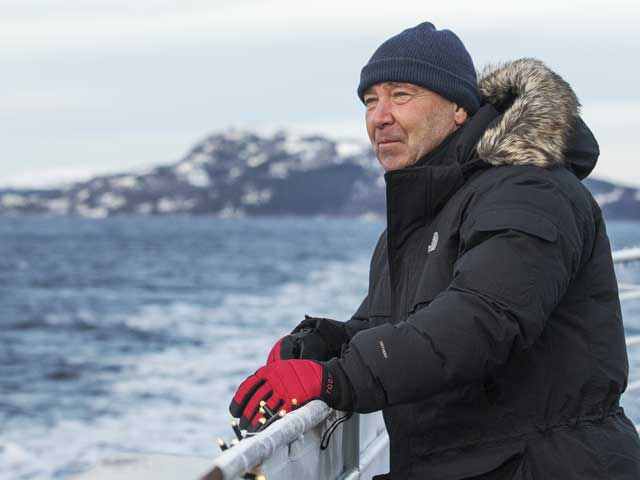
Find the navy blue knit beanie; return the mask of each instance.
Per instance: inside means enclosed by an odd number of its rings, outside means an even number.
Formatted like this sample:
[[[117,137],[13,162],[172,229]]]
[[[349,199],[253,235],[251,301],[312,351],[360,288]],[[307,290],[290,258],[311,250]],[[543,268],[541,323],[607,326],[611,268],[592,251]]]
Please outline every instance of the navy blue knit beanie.
[[[437,30],[432,23],[425,22],[408,29],[384,42],[374,53],[367,65],[362,68],[358,94],[362,101],[365,90],[377,83],[390,81],[411,83],[422,86],[463,107],[469,114],[473,114],[480,107],[481,95],[477,86],[476,71],[470,55],[462,42],[456,34],[447,29]]]

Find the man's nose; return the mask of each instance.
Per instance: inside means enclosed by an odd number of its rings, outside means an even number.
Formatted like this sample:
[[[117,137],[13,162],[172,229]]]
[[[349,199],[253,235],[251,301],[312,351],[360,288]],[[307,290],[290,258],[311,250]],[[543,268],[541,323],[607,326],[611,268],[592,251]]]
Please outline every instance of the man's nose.
[[[389,98],[379,98],[376,104],[374,109],[371,113],[371,120],[373,124],[376,128],[382,128],[387,125],[391,124],[394,120],[392,112],[392,103]]]

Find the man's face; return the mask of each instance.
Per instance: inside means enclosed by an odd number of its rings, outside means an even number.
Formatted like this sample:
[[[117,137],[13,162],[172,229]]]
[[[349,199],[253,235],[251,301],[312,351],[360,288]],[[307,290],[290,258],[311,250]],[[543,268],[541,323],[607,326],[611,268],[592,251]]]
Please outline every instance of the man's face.
[[[434,92],[410,83],[384,82],[373,85],[364,92],[364,100],[366,107],[366,123],[368,135],[378,159],[385,171],[401,169],[414,163],[437,146],[466,119],[466,112]]]

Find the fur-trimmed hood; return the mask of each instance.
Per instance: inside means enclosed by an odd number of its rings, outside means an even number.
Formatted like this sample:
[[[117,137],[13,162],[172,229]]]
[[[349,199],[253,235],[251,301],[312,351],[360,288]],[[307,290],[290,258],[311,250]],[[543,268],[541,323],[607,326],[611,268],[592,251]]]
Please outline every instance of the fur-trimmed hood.
[[[494,165],[534,165],[547,168],[566,163],[581,177],[585,176],[595,165],[599,151],[593,135],[579,117],[580,104],[570,85],[540,61],[529,57],[510,62],[486,67],[480,74],[478,84],[485,101],[503,113],[482,135],[476,147],[479,157]],[[576,146],[580,142],[578,156],[583,165],[571,165],[573,155],[568,155]]]

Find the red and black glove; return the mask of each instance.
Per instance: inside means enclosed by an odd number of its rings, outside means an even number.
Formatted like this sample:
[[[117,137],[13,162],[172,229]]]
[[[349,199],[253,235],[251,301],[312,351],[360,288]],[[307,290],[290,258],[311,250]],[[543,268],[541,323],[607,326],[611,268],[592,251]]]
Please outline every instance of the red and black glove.
[[[242,383],[234,396],[229,408],[233,417],[240,418],[240,427],[254,432],[259,425],[259,420],[262,416],[259,412],[260,402],[264,400],[269,408],[276,413],[283,408],[288,412],[292,410],[291,400],[295,398],[300,406],[314,399],[321,399],[330,406],[342,410],[351,410],[352,405],[350,384],[338,361],[335,359],[328,362],[319,362],[308,360],[287,360],[275,361],[259,369]]]
[[[305,319],[288,335],[278,340],[267,357],[267,364],[277,360],[298,359],[325,360],[340,356],[341,349],[349,340],[344,322],[329,319],[312,317],[305,315]]]
[[[291,337],[291,335],[287,335],[287,336],[280,338],[273,346],[267,358],[266,365],[279,360],[294,359],[300,358],[299,353],[299,348],[296,343]]]

